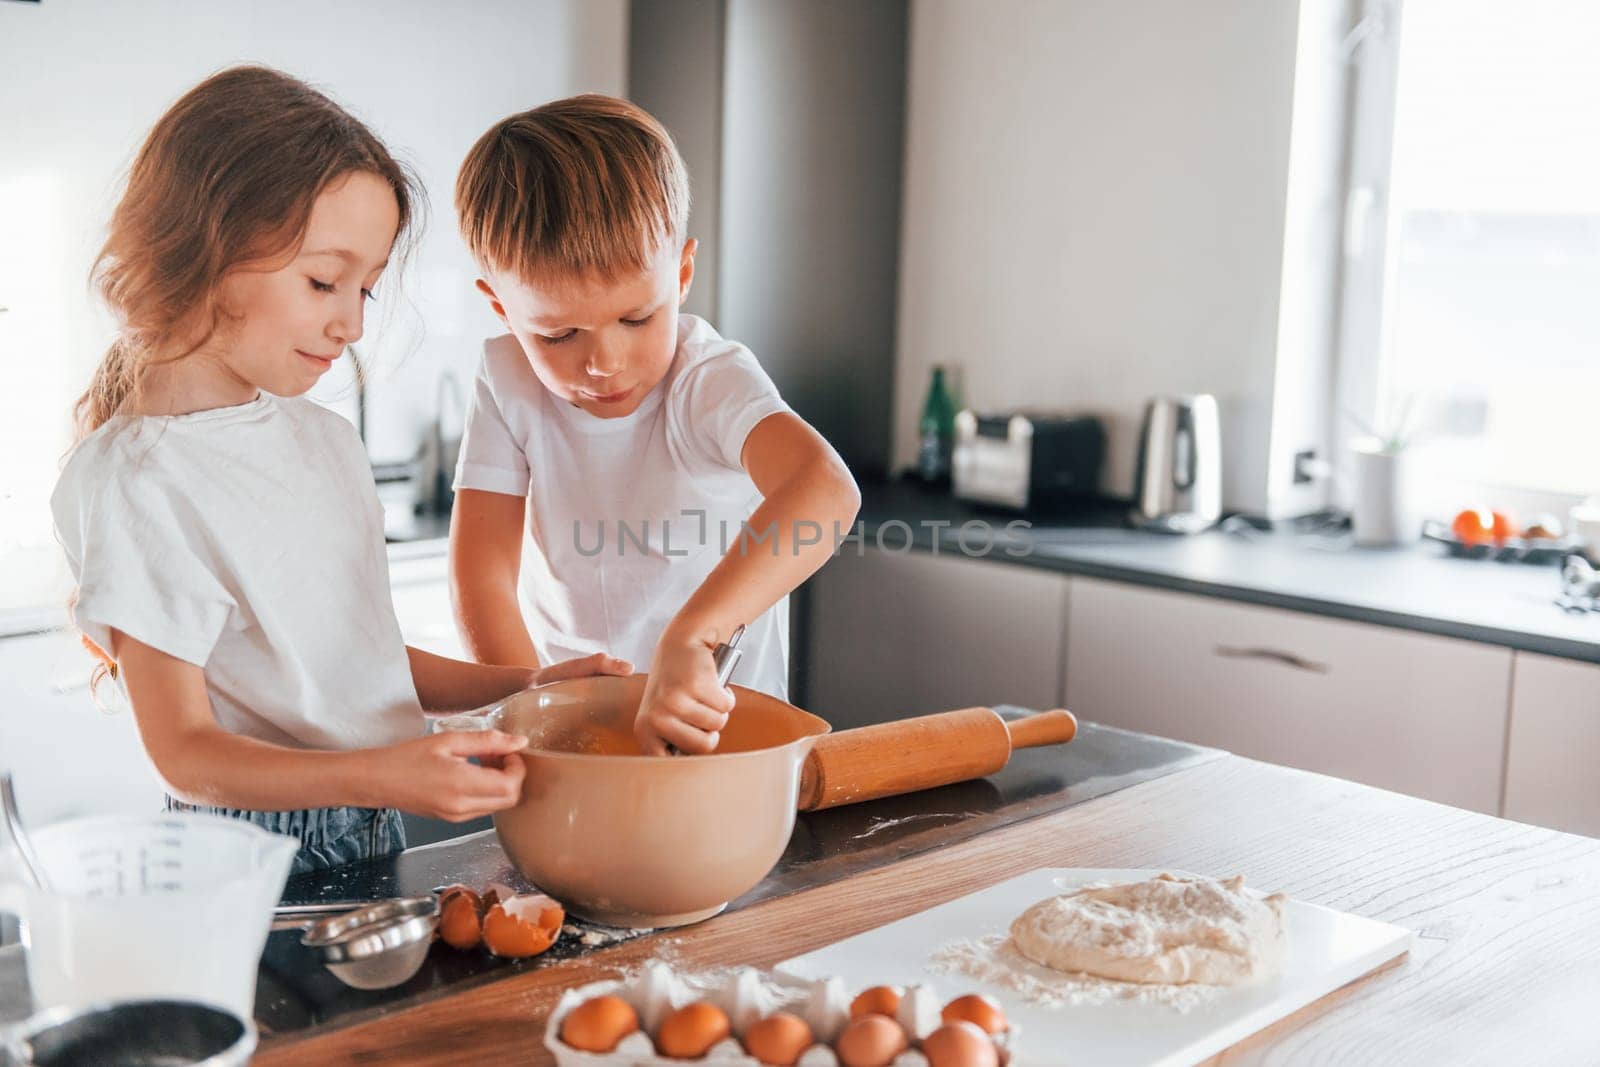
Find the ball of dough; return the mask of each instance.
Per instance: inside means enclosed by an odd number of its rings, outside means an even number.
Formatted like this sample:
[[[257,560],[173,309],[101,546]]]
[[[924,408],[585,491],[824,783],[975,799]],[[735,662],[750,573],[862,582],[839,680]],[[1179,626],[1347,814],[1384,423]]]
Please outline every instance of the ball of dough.
[[[1286,947],[1282,894],[1260,898],[1244,891],[1242,876],[1220,881],[1207,878],[1183,879],[1164,874],[1143,882],[1085,888],[1041,901],[1024,911],[1011,925],[1011,937],[1018,951],[1028,959],[1059,971],[1137,983],[1234,985],[1276,974]]]

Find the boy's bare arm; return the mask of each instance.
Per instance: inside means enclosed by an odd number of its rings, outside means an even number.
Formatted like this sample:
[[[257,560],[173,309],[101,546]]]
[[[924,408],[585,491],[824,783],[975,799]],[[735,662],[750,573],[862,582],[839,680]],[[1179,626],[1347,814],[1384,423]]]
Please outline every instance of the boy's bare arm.
[[[536,668],[540,665],[517,598],[517,583],[521,558],[525,501],[519,496],[464,489],[456,494],[452,515],[449,548],[450,590],[457,630],[469,655],[481,663]]]
[[[822,566],[833,552],[835,526],[842,532],[853,525],[860,503],[859,489],[837,454],[815,430],[792,413],[778,413],[763,419],[746,438],[742,462],[764,498],[738,539],[670,623],[657,645],[634,731],[644,753],[663,754],[669,744],[686,753],[714,751],[735,698],[715,680],[711,650],[737,626],[757,618]]]
[[[778,413],[763,419],[747,436],[741,460],[764,499],[747,521],[749,532],[742,534],[668,627],[678,635],[723,640],[734,626],[754,620],[817,571],[832,556],[836,529],[842,535],[853,526],[860,504],[860,493],[854,479],[834,449],[809,424],[791,413]]]

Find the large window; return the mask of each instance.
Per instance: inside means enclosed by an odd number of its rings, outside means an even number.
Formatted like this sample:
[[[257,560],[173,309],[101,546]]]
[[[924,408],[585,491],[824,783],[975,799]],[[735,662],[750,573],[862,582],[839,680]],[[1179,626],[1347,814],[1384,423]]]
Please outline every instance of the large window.
[[[1368,4],[1358,69],[1340,368],[1342,418],[1412,437],[1424,502],[1438,512],[1471,496],[1552,509],[1600,490],[1600,445],[1594,434],[1600,390],[1600,3],[1590,0],[1405,0]]]

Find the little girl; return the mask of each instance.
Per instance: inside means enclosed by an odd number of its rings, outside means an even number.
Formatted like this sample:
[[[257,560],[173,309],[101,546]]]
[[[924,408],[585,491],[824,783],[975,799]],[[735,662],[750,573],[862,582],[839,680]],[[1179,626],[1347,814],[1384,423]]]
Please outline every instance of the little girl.
[[[537,671],[463,663],[405,647],[393,611],[379,504],[366,454],[351,424],[302,397],[363,331],[364,306],[412,221],[418,190],[409,174],[362,123],[306,84],[268,68],[240,67],[214,75],[187,93],[158,121],[136,158],[94,273],[122,328],[76,408],[80,436],[51,498],[57,529],[77,584],[73,620],[126,689],[145,748],[169,790],[169,807],[237,816],[301,840],[296,873],[404,848],[397,808],[458,822],[507,808],[519,798],[524,763],[500,760],[527,742],[498,732],[425,735],[424,713],[476,708],[543,681],[589,673],[628,673],[630,666],[600,654]]]

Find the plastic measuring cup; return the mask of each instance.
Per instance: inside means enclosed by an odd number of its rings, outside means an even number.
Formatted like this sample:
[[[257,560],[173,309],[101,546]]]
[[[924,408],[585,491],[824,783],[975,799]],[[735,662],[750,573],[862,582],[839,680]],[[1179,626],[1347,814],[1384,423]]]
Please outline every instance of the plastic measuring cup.
[[[0,884],[0,909],[21,916],[28,973],[36,1009],[77,1006],[105,1001],[154,998],[199,1000],[252,1018],[258,965],[277,903],[299,842],[235,819],[190,813],[164,815],[96,817],[66,821],[29,833],[53,889],[49,893],[18,881]]]

